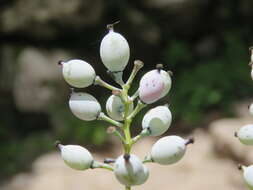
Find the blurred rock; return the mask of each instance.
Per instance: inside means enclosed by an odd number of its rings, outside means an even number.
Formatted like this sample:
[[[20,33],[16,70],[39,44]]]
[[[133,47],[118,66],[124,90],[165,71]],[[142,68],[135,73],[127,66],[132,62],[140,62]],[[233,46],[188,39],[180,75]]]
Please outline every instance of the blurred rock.
[[[253,158],[250,153],[252,148],[249,146],[243,145],[233,134],[237,131],[244,125],[252,123],[252,120],[238,119],[223,119],[213,122],[210,126],[210,133],[213,137],[215,140],[214,142],[215,148],[219,155],[223,157],[230,157],[234,158],[238,162],[248,163],[251,159],[253,162]]]
[[[198,2],[199,1],[189,0],[144,0],[142,1],[144,5],[150,8],[160,9],[167,10],[172,10],[177,11],[183,9],[190,9],[194,7]]]
[[[199,55],[206,58],[209,57],[213,56],[216,53],[217,49],[217,43],[218,45],[217,39],[214,38],[216,37],[210,36],[208,37],[207,37],[203,39],[198,43],[196,45],[195,49],[198,55]]]
[[[150,20],[148,19],[149,17],[142,12],[136,9],[132,8],[130,10],[130,7],[127,11],[127,18],[132,24],[135,29],[135,31],[140,39],[151,45],[156,45],[160,43],[161,37],[161,32],[159,26],[154,23]]]
[[[52,38],[61,33],[63,28],[71,30],[79,29],[84,27],[96,25],[100,19],[103,11],[103,0],[44,0],[17,0],[0,12],[0,17],[2,18],[0,22],[1,26],[0,31],[7,34],[12,33],[17,33],[21,32],[35,36],[45,37],[48,38]]]
[[[16,54],[17,48],[14,47],[14,46],[3,44],[0,48],[0,88],[1,91],[9,92],[12,91],[14,81],[14,77],[16,73],[17,68],[16,67]]]
[[[234,162],[229,158],[220,158],[214,150],[213,147],[214,140],[209,134],[202,130],[196,130],[191,136],[195,136],[196,142],[194,145],[189,145],[188,149],[184,158],[178,164],[167,166],[163,166],[151,163],[147,164],[150,171],[150,176],[147,182],[143,185],[133,188],[137,190],[152,190],[156,189],[163,190],[171,189],[184,190],[187,186],[187,190],[211,190],[215,189],[230,190],[244,190],[248,189],[244,186],[240,171],[239,172]],[[89,170],[82,172],[71,169],[64,164],[60,157],[59,153],[52,153],[40,157],[33,165],[33,170],[28,174],[21,174],[14,178],[10,183],[5,186],[4,190],[22,190],[25,188],[22,184],[26,184],[26,190],[42,190],[46,189],[63,190],[103,189],[123,189],[124,187],[117,182],[112,172],[105,171],[101,169]],[[156,140],[148,138],[138,142],[134,148],[133,152],[143,158],[148,154],[152,145]],[[110,155],[104,155],[96,153],[94,156],[98,161]],[[17,183],[21,178],[25,181],[18,187]],[[30,179],[21,176],[24,176],[30,175]],[[118,151],[118,155],[122,154]]]
[[[46,111],[49,107],[51,103],[55,102],[55,100],[60,99],[64,96],[64,89],[62,84],[63,80],[61,76],[61,68],[57,65],[57,61],[67,59],[71,56],[63,50],[51,50],[49,51],[40,49],[30,48],[25,48],[20,54],[17,60],[18,66],[19,69],[15,78],[13,92],[16,105],[19,110],[26,111],[32,111],[37,112]]]
[[[225,157],[232,158],[238,162],[236,163],[240,163],[248,165],[253,163],[253,153],[252,148],[251,146],[247,146],[241,143],[238,139],[239,138],[234,137],[234,133],[240,129],[243,126],[247,124],[251,124],[253,123],[253,119],[250,115],[248,111],[248,105],[249,105],[251,101],[249,100],[247,101],[235,104],[234,109],[237,114],[240,118],[232,118],[222,119],[212,122],[209,127],[209,131],[211,136],[215,139],[214,143],[215,149],[220,156]]]

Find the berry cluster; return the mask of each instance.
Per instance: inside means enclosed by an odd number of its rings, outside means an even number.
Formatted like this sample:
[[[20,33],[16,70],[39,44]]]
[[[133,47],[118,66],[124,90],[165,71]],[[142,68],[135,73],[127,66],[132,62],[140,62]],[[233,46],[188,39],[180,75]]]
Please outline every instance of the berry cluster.
[[[235,137],[237,137],[242,144],[247,145],[253,145],[253,124],[248,124],[243,126],[238,130],[240,131],[235,132]],[[247,166],[249,167],[239,164],[239,169],[243,171],[243,176],[244,180],[249,188],[249,189],[253,190],[253,165]],[[251,57],[249,65],[251,66],[251,77],[253,81],[253,49],[251,46],[249,49],[251,53]],[[252,115],[253,117],[253,102],[252,104],[248,106],[249,111],[250,115]]]
[[[151,109],[144,116],[142,122],[142,130],[139,135],[132,137],[130,130],[131,125],[134,118],[144,107],[157,101],[167,95],[171,88],[171,73],[163,70],[162,65],[157,65],[156,69],[147,72],[140,80],[138,89],[131,97],[127,94],[137,73],[143,66],[143,62],[139,60],[134,61],[134,67],[127,81],[125,83],[122,78],[123,72],[129,60],[130,50],[127,40],[120,34],[114,31],[113,24],[108,26],[109,31],[102,40],[100,47],[100,53],[101,59],[108,71],[120,88],[111,85],[101,79],[95,72],[92,66],[85,61],[76,59],[65,62],[61,60],[59,63],[62,67],[63,77],[69,85],[75,88],[84,88],[94,84],[104,87],[112,91],[112,95],[108,99],[106,103],[106,114],[102,112],[100,104],[95,97],[90,94],[83,92],[76,92],[73,90],[69,100],[69,105],[70,109],[75,116],[82,120],[89,121],[98,119],[106,121],[113,125],[108,128],[107,132],[118,136],[123,145],[124,154],[115,159],[106,158],[103,163],[95,161],[91,153],[85,148],[78,145],[63,145],[58,142],[56,145],[60,149],[62,157],[66,164],[72,168],[78,170],[85,170],[91,168],[103,168],[114,172],[117,180],[126,187],[127,190],[131,190],[131,186],[144,184],[149,177],[149,171],[145,163],[152,162],[164,165],[172,164],[178,162],[184,155],[188,144],[193,143],[193,139],[184,139],[178,136],[166,136],[160,139],[153,145],[150,153],[142,160],[135,155],[131,153],[132,146],[140,139],[146,136],[158,136],[164,134],[170,126],[172,121],[172,115],[168,105],[161,105]]]

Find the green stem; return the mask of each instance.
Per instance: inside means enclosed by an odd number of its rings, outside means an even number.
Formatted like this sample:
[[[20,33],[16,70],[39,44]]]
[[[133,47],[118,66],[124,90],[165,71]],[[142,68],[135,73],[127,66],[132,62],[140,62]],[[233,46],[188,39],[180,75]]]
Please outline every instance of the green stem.
[[[148,156],[146,156],[142,162],[143,163],[149,163],[154,162],[151,157],[150,155]]]
[[[146,104],[143,103],[139,100],[137,104],[137,105],[133,111],[128,117],[129,119],[133,119],[136,115],[138,113],[145,107],[146,107]]]
[[[94,161],[92,164],[91,168],[93,169],[98,168],[106,169],[110,171],[114,171],[113,167],[111,165],[103,163],[97,162],[99,161]]]
[[[131,150],[131,144],[132,140],[130,131],[131,119],[128,119],[129,110],[131,102],[128,97],[128,87],[127,85],[123,85],[123,90],[121,96],[122,101],[123,101],[125,107],[124,114],[124,121],[123,130],[125,137],[124,150],[126,154],[130,154]]]
[[[121,141],[121,142],[125,143],[125,139],[117,129],[115,128],[111,133],[118,137]]]
[[[109,84],[104,81],[98,76],[96,76],[94,84],[97,85],[103,86],[104,87],[112,91],[121,91],[121,89],[115,87]]]
[[[137,89],[135,93],[131,96],[131,101],[134,101],[139,95],[139,89]]]
[[[125,189],[126,190],[131,190],[131,187],[129,186],[130,187],[126,186]]]
[[[136,143],[136,142],[142,138],[150,135],[150,131],[147,129],[143,129],[141,133],[135,137],[133,138],[131,144],[132,142],[132,145]]]
[[[107,116],[102,112],[101,112],[98,118],[98,120],[103,120],[108,122],[118,127],[122,127],[123,125],[123,124],[119,122],[114,120]]]
[[[127,86],[130,87],[132,82],[133,82],[134,79],[139,70],[143,67],[144,63],[143,62],[139,60],[135,60],[134,63],[134,67],[131,73],[129,78],[126,83]]]
[[[117,83],[122,86],[124,85],[124,82],[122,78],[123,78],[123,72],[122,71],[120,72],[112,72],[112,76],[116,83]]]

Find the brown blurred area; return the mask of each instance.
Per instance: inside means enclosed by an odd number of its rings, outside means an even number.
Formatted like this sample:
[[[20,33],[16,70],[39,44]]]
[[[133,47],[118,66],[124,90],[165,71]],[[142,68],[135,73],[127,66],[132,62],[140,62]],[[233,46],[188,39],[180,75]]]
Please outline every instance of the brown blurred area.
[[[219,1],[215,0],[140,0],[134,1],[116,0],[2,0],[0,3],[0,161],[0,190],[35,190],[46,189],[63,190],[123,188],[117,182],[112,173],[100,170],[91,170],[83,172],[73,171],[64,165],[53,145],[55,140],[60,140],[65,144],[80,144],[88,148],[99,161],[106,157],[116,157],[121,153],[118,141],[106,133],[107,123],[99,121],[84,122],[74,117],[68,107],[69,87],[61,75],[61,67],[56,64],[60,60],[69,60],[75,58],[84,59],[92,65],[100,77],[116,85],[112,79],[108,76],[99,56],[100,41],[106,33],[106,25],[120,20],[119,24],[115,26],[115,30],[125,36],[129,43],[131,52],[130,61],[124,73],[124,80],[129,76],[135,59],[140,59],[146,64],[138,75],[131,93],[137,89],[140,77],[158,63],[163,63],[164,69],[174,71],[172,90],[167,97],[147,108],[134,120],[133,135],[140,131],[142,116],[152,106],[169,103],[173,116],[173,124],[166,135],[175,134],[187,137],[194,136],[197,142],[190,146],[185,157],[176,165],[164,167],[149,163],[150,177],[147,183],[134,189],[159,189],[198,190],[202,189],[245,190],[241,173],[237,169],[237,163],[250,164],[253,160],[253,155],[248,147],[242,146],[232,134],[244,124],[252,122],[247,110],[247,106],[252,98],[253,90],[250,75],[248,47],[252,45],[253,37],[252,13],[253,2],[248,0]],[[96,85],[80,90],[94,94],[104,108],[105,100],[112,93]],[[156,139],[146,137],[136,145],[134,152],[143,158],[149,151]]]

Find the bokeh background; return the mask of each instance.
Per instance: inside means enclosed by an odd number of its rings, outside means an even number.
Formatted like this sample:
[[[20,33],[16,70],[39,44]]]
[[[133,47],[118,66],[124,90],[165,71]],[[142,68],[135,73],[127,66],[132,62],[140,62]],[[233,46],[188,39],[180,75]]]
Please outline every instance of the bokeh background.
[[[156,64],[162,63],[165,69],[173,72],[173,84],[170,94],[155,105],[168,103],[173,113],[173,124],[167,134],[179,134],[185,136],[197,136],[200,140],[185,159],[178,165],[164,169],[162,167],[154,168],[154,173],[145,189],[167,189],[169,184],[180,190],[185,188],[179,179],[188,179],[194,190],[211,188],[222,189],[243,189],[242,180],[236,166],[237,162],[250,163],[253,158],[248,149],[233,138],[233,134],[243,123],[252,122],[246,110],[253,93],[253,84],[250,78],[249,49],[253,42],[253,27],[252,23],[253,13],[253,0],[232,0],[228,1],[210,0],[139,0],[133,1],[115,0],[4,0],[0,3],[0,132],[0,185],[9,190],[23,189],[23,185],[34,190],[43,189],[54,189],[50,182],[45,182],[49,187],[31,186],[32,182],[37,183],[43,179],[34,177],[33,161],[42,158],[50,165],[43,165],[45,172],[51,173],[55,165],[63,163],[57,154],[52,153],[55,149],[53,145],[55,140],[60,140],[66,144],[71,143],[84,145],[101,157],[120,154],[117,140],[106,134],[107,122],[83,122],[72,115],[68,107],[69,87],[63,79],[58,61],[79,58],[88,61],[102,78],[109,82],[113,82],[107,74],[99,56],[100,41],[106,33],[106,24],[120,20],[120,24],[116,25],[115,29],[127,38],[131,49],[131,58],[123,77],[127,78],[135,59],[143,60],[145,66],[136,78],[139,79],[146,72],[154,68]],[[108,186],[96,186],[96,174],[91,174],[94,183],[86,187],[80,173],[76,174],[65,166],[60,166],[65,172],[53,173],[49,180],[65,173],[79,176],[72,179],[65,176],[53,181],[57,184],[72,180],[73,184],[53,187],[61,189],[100,189]],[[93,94],[103,105],[111,92],[98,86],[93,86],[82,90]],[[148,141],[142,141],[137,149],[144,154],[155,139]],[[133,134],[138,133],[143,114],[152,106],[144,110],[136,120]],[[110,184],[117,184],[115,180],[110,183],[111,178],[101,173],[100,179]],[[221,184],[217,183],[214,172],[220,173]],[[133,87],[133,92],[139,86],[137,81]],[[210,179],[206,181],[198,178],[206,176]],[[159,176],[165,176],[161,183]],[[234,117],[234,119],[222,119],[222,118]],[[122,188],[118,185],[110,188]],[[213,176],[213,182],[208,174]]]

